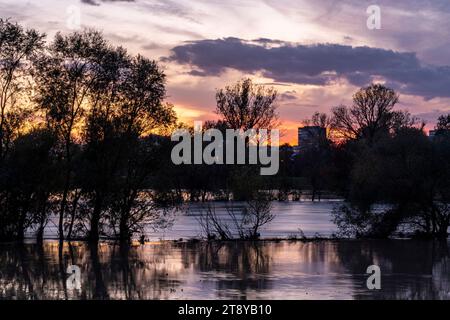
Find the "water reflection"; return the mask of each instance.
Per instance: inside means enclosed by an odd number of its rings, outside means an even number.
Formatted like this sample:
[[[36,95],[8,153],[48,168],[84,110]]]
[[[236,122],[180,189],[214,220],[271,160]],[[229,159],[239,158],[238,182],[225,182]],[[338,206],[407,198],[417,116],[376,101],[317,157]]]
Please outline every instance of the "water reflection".
[[[450,254],[448,242],[390,240],[386,241],[327,241],[306,243],[290,241],[240,242],[197,242],[191,243],[159,242],[136,246],[122,246],[110,243],[103,243],[98,246],[91,246],[84,243],[60,244],[56,242],[46,242],[42,245],[31,244],[19,245],[14,244],[0,245],[0,299],[197,299],[426,299],[450,299]],[[382,289],[373,291],[366,289],[366,267],[372,264],[380,265],[382,272]],[[78,265],[81,270],[81,288],[68,287],[66,270],[69,265]]]

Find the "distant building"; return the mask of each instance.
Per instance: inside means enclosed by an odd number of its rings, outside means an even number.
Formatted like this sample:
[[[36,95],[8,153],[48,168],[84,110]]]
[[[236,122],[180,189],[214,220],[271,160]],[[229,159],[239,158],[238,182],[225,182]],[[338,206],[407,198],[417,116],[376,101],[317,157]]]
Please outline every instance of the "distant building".
[[[430,130],[428,136],[430,140],[433,140],[435,138],[436,134],[436,130]]]
[[[441,129],[437,130],[430,130],[428,134],[428,138],[432,141],[437,138],[441,136],[450,136],[450,130],[448,129]]]
[[[318,126],[306,126],[304,127],[298,128],[298,147],[301,149],[312,147],[317,145],[321,140],[326,138],[326,128],[325,128]]]

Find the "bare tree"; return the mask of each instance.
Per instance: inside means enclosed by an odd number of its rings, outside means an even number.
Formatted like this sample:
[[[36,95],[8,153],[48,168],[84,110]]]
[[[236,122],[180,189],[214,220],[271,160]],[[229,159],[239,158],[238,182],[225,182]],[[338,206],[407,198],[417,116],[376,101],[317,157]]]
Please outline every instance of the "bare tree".
[[[361,88],[353,97],[353,105],[349,107],[343,105],[333,108],[333,116],[332,125],[333,129],[339,132],[341,136],[348,139],[358,138],[363,138],[372,141],[375,136],[381,132],[389,132],[395,125],[399,125],[398,120],[411,121],[411,118],[406,116],[401,117],[400,112],[392,110],[399,100],[399,96],[395,91],[380,84],[373,84],[365,88]]]
[[[272,211],[272,203],[269,196],[263,192],[258,192],[256,198],[247,202],[247,206],[243,214],[243,226],[240,231],[241,235],[241,238],[250,239],[258,239],[260,236],[260,229],[265,225],[270,222],[274,219],[274,215]]]
[[[311,117],[310,119],[306,119],[302,121],[302,124],[306,126],[312,125],[313,126],[317,126],[323,128],[328,129],[331,127],[332,121],[331,117],[327,114],[325,113],[315,112]]]
[[[214,206],[209,203],[204,213],[200,214],[198,221],[203,232],[206,236],[208,240],[218,239],[223,240],[228,240],[233,239],[233,233],[230,228],[229,224],[222,220],[217,214]]]
[[[262,85],[254,84],[251,79],[244,79],[231,86],[227,86],[223,89],[218,90],[216,94],[216,101],[217,103],[216,112],[220,115],[230,128],[235,129],[270,129],[276,126],[278,118],[275,102],[277,95],[276,90],[272,87],[266,87]]]
[[[265,225],[274,219],[274,215],[272,211],[271,195],[262,191],[257,193],[253,200],[247,201],[243,207],[239,207],[232,205],[227,208],[227,215],[223,218],[216,213],[214,206],[208,205],[205,213],[200,215],[198,220],[201,227],[208,239],[213,239],[228,240],[236,238],[250,240],[257,240],[260,236],[260,229]]]

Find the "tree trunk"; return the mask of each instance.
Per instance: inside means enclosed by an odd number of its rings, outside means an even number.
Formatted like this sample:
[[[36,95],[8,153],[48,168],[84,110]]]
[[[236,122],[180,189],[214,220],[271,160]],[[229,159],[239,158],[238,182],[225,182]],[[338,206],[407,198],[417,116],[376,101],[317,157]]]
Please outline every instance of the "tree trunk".
[[[67,203],[68,187],[66,186],[64,191],[63,192],[63,197],[61,201],[59,216],[58,230],[59,234],[59,238],[62,242],[64,239],[64,218],[66,203]]]
[[[128,227],[127,220],[126,216],[122,215],[120,220],[119,231],[119,239],[121,243],[127,243],[129,242],[131,237]]]
[[[81,194],[81,192],[76,192],[75,197],[72,204],[71,216],[70,221],[67,237],[68,240],[71,240],[72,236],[73,228],[75,220],[75,215],[77,207],[78,202]]]
[[[38,244],[42,244],[43,242],[44,230],[44,226],[41,224],[38,229],[36,236],[36,240]]]
[[[17,241],[22,242],[24,241],[25,235],[25,213],[21,213],[20,216],[17,228]]]
[[[95,200],[95,202],[93,212],[90,223],[89,241],[94,242],[98,242],[99,238],[99,224],[101,215],[102,205],[102,197],[97,193]]]

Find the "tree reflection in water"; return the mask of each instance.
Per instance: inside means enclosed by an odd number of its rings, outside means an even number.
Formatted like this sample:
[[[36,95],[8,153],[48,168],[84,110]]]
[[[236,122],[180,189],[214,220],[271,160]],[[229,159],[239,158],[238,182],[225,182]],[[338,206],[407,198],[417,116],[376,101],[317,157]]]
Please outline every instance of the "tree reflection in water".
[[[333,298],[350,299],[450,299],[450,254],[448,242],[400,240],[370,241],[340,241],[300,242],[296,241],[220,242],[158,242],[141,245],[126,246],[112,243],[100,243],[97,247],[79,242],[71,243],[45,242],[41,245],[35,244],[0,244],[0,299],[216,299],[329,299]],[[368,290],[366,286],[366,267],[372,264],[380,265],[382,275],[382,290]],[[78,265],[81,270],[81,290],[66,285],[68,265]]]

